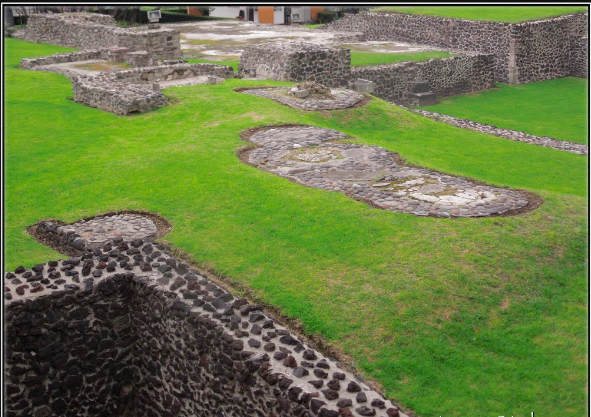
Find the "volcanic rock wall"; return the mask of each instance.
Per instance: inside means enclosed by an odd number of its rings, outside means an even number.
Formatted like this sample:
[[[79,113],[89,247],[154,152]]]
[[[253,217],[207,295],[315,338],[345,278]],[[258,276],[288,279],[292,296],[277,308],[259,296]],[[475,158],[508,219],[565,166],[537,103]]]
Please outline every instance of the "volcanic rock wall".
[[[153,90],[152,83],[163,81],[185,79],[202,75],[212,75],[225,78],[233,77],[232,67],[212,64],[176,64],[140,68],[104,73],[94,76],[76,76],[72,78],[74,100],[84,104],[120,115],[128,115],[134,113],[142,113],[167,105],[167,99],[161,92]]]
[[[574,37],[571,50],[570,62],[571,66],[570,71],[572,75],[583,78],[588,78],[589,75],[588,70],[588,64],[589,60],[588,53],[589,48],[588,43],[588,37]]]
[[[7,355],[5,363],[8,417],[27,415],[170,417],[175,416],[386,416],[391,417],[404,416],[395,406],[331,359],[310,348],[258,306],[235,296],[170,255],[164,246],[140,239],[129,242],[117,237],[99,249],[80,249],[76,257],[37,265],[30,270],[20,267],[5,275]],[[50,233],[45,237],[63,245],[63,233]],[[45,224],[42,230],[57,230],[59,225]],[[66,233],[66,242],[80,238]]]
[[[129,48],[130,51],[148,51],[153,58],[176,58],[181,56],[180,43],[180,34],[177,30],[164,28],[148,29],[142,27],[127,29],[118,27],[114,18],[110,16],[90,13],[65,13],[61,14],[35,14],[30,17],[24,30],[18,31],[12,36],[31,41],[84,49],[93,49],[119,46]]]
[[[588,15],[582,13],[535,21],[515,24],[499,22],[476,21],[421,15],[410,15],[399,13],[384,13],[366,12],[343,18],[326,26],[325,30],[341,32],[362,32],[369,41],[402,41],[429,45],[465,51],[481,52],[495,55],[495,80],[503,82],[522,83],[560,77],[571,74],[567,71],[572,37],[586,35]]]
[[[273,44],[254,45],[246,47],[242,54],[238,68],[238,73],[243,76],[250,76],[250,70],[254,70],[257,77],[275,80],[300,82],[311,81],[332,87],[342,87],[347,86],[350,80],[350,50],[337,48],[324,47],[309,43],[301,42],[286,42]]]
[[[430,91],[435,92],[438,98],[452,96],[490,89],[494,87],[494,56],[481,54],[468,54],[460,56],[419,62],[407,62],[375,66],[355,67],[350,70],[354,79],[364,79],[372,81],[376,84],[373,94],[385,100],[402,104],[408,104],[409,87],[413,81],[429,81]]]
[[[85,276],[76,283],[69,283],[61,275],[70,270],[69,266],[81,262],[75,259],[68,262],[50,262],[10,278],[15,298],[6,302],[5,318],[6,328],[6,416],[72,416],[87,415],[106,416],[123,415],[134,397],[132,358],[132,348],[135,337],[130,325],[129,316],[130,280],[121,275],[113,275],[109,281],[102,281],[95,286],[96,279],[91,275]],[[36,292],[45,292],[44,296],[36,297]],[[25,292],[30,295],[18,299]],[[50,286],[57,288],[51,292]]]

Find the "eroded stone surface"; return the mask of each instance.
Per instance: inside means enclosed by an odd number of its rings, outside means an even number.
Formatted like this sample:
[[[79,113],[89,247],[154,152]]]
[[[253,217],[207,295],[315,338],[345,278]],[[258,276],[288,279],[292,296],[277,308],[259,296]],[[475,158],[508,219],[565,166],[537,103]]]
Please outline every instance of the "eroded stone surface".
[[[83,249],[76,257],[36,265],[30,269],[20,267],[4,275],[7,346],[6,367],[7,415],[54,415],[205,416],[357,416],[405,417],[394,404],[369,387],[353,374],[341,368],[339,363],[315,350],[274,320],[262,307],[235,296],[171,255],[167,248],[150,240],[129,238],[116,237],[97,250]],[[150,225],[137,216],[124,215],[112,221],[120,230]],[[109,227],[105,218],[75,223],[77,231],[103,234],[96,228]]]
[[[402,166],[397,163],[394,154],[380,147],[336,142],[347,138],[346,134],[333,130],[315,127],[298,126],[262,129],[248,139],[259,147],[248,154],[248,162],[260,168],[311,187],[340,192],[366,201],[383,209],[422,216],[451,217],[474,217],[496,215],[523,209],[528,205],[528,197],[518,191],[478,184],[466,179],[440,173],[427,169]]]
[[[299,98],[289,95],[290,88],[284,88],[253,89],[241,91],[245,94],[268,98],[281,103],[290,107],[308,111],[329,110],[333,110],[349,108],[355,105],[364,99],[364,95],[354,91],[342,89],[332,89],[331,92],[333,99],[325,99]]]

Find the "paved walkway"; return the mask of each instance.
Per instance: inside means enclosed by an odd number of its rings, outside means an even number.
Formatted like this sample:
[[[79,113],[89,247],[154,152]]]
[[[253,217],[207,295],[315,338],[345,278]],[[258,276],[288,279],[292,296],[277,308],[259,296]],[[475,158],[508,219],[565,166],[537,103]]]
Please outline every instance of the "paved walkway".
[[[450,217],[475,217],[516,213],[530,209],[532,205],[525,193],[514,190],[483,185],[470,180],[426,169],[404,166],[398,163],[395,154],[380,147],[341,143],[336,141],[348,138],[345,134],[337,131],[318,127],[297,126],[289,127],[265,128],[254,133],[248,140],[259,146],[248,154],[248,163],[265,170],[305,185],[326,190],[337,191],[382,209],[421,216]]]

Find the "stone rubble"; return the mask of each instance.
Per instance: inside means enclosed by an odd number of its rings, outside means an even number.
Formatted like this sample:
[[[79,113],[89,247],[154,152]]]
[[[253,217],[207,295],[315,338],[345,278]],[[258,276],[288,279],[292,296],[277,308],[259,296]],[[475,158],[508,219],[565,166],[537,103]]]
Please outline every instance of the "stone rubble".
[[[330,129],[307,126],[281,127],[270,126],[257,131],[247,140],[258,146],[248,153],[247,160],[251,165],[310,187],[339,192],[385,210],[422,216],[447,217],[481,217],[515,213],[528,209],[528,197],[519,191],[478,184],[470,180],[440,173],[431,170],[399,165],[392,153],[380,147],[343,143],[338,142],[349,137],[343,133]]]
[[[588,155],[588,145],[572,142],[560,140],[544,136],[543,137],[537,136],[523,132],[501,128],[469,120],[427,111],[426,110],[407,108],[409,110],[434,120],[464,129],[472,130],[515,141],[522,142],[583,155]]]

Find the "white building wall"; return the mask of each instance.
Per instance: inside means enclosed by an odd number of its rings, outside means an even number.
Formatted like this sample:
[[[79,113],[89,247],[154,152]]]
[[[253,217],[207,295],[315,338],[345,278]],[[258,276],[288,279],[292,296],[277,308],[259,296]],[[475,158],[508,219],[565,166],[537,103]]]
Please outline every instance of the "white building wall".
[[[238,16],[241,9],[244,10],[245,20],[247,20],[247,15],[246,11],[247,11],[245,6],[215,6],[214,10],[210,14],[211,16],[216,17],[231,18],[235,18]]]

